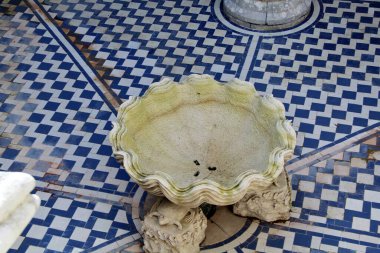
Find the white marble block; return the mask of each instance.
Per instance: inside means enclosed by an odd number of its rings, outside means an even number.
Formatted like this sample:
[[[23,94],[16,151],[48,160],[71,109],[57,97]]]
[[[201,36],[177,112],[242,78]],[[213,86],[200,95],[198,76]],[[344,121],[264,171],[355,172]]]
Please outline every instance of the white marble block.
[[[0,247],[0,253],[5,253],[9,249],[31,220],[37,209],[40,204],[40,200],[38,196],[29,193],[35,188],[35,181],[33,177],[26,173],[14,172],[0,172]]]

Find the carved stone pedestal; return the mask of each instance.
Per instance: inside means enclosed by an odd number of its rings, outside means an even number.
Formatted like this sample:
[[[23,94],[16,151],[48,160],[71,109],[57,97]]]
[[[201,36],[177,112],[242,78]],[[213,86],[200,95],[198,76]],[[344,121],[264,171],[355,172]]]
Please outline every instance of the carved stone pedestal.
[[[191,75],[180,84],[168,79],[152,84],[142,97],[132,97],[118,108],[118,116],[110,135],[114,155],[121,162],[132,179],[143,189],[150,193],[168,198],[156,203],[149,214],[145,216],[142,229],[146,252],[174,252],[187,253],[199,251],[199,245],[204,238],[207,221],[199,206],[203,203],[219,206],[235,204],[235,213],[245,216],[252,216],[269,221],[289,218],[290,202],[290,190],[283,167],[284,162],[293,152],[296,141],[296,134],[289,121],[285,119],[285,106],[271,95],[260,96],[252,84],[235,79],[223,84],[206,75]],[[276,186],[270,186],[275,180]]]
[[[199,245],[205,239],[205,232],[207,224],[207,220],[200,208],[191,208],[179,206],[172,203],[163,197],[154,204],[149,214],[144,217],[142,229],[144,241],[144,250],[148,253],[196,253],[200,251]]]
[[[246,217],[253,217],[270,222],[278,220],[287,220],[290,218],[291,200],[291,190],[288,175],[285,169],[280,175],[277,180],[276,184],[264,189],[256,189],[252,188],[242,199],[233,206],[233,212],[238,215]]]

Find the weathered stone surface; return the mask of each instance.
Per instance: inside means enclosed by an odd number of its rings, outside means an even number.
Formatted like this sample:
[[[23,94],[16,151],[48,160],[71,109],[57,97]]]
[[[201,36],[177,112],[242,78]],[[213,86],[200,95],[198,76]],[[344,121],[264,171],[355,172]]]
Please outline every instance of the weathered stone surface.
[[[166,197],[155,204],[149,214],[145,216],[142,229],[146,253],[167,252],[195,253],[199,251],[199,245],[203,239],[207,223],[206,218],[199,207],[202,203],[206,203],[223,206],[233,204],[242,199],[235,207],[235,212],[245,216],[253,216],[269,221],[288,218],[290,206],[290,189],[284,169],[284,162],[292,155],[296,138],[294,129],[286,118],[284,105],[270,95],[259,95],[252,84],[236,79],[224,84],[216,81],[208,75],[191,75],[180,84],[168,79],[152,84],[143,97],[131,98],[120,106],[118,116],[110,135],[114,155],[123,165],[129,174],[143,189],[155,195]]]
[[[205,237],[205,232],[207,224],[207,220],[200,208],[188,208],[175,205],[163,197],[154,204],[149,214],[145,216],[142,228],[144,243],[144,250],[148,253],[196,253],[200,250],[199,246]]]
[[[308,3],[307,5],[305,0],[290,0],[292,1],[284,0],[279,1],[268,1],[267,13],[266,18],[266,25],[281,25],[293,22],[308,14],[310,10],[310,5],[311,1],[307,1]]]
[[[257,28],[259,27],[256,25],[269,26],[278,26],[282,28],[295,25],[303,20],[309,12],[311,7],[311,0],[223,0],[223,9],[226,16],[233,22],[246,27]]]
[[[262,25],[266,24],[266,18],[267,8],[268,4],[267,1],[256,1],[234,0],[223,0],[223,9],[225,13],[228,17],[234,18],[237,20],[255,24],[262,24]]]
[[[117,121],[110,135],[114,154],[123,164],[129,174],[143,188],[152,194],[164,196],[177,205],[192,207],[197,207],[204,202],[220,206],[233,204],[243,198],[251,184],[264,188],[270,186],[282,172],[285,158],[292,153],[295,145],[295,131],[285,117],[285,110],[283,104],[269,95],[260,96],[251,84],[236,79],[224,84],[218,82],[206,75],[192,75],[179,84],[167,79],[152,85],[142,98],[132,98],[120,106]]]
[[[270,222],[278,220],[286,220],[290,218],[291,200],[291,191],[289,179],[286,171],[284,170],[282,174],[279,177],[276,183],[266,189],[262,189],[252,186],[248,193],[244,197],[244,198],[235,204],[233,208],[233,212],[238,215],[246,217],[252,217],[256,218]]]

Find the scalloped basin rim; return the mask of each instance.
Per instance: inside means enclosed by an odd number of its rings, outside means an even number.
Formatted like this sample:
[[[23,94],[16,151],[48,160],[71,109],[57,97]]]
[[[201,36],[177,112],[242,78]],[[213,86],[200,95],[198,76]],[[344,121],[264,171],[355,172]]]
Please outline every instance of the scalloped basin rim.
[[[181,84],[166,79],[151,86],[142,98],[133,98],[121,105],[115,126],[110,135],[114,153],[123,157],[124,166],[133,179],[146,190],[158,194],[163,194],[175,203],[188,204],[188,201],[197,201],[192,195],[197,194],[206,202],[221,201],[238,201],[251,183],[264,186],[272,183],[282,171],[285,157],[292,153],[295,145],[295,133],[289,122],[285,120],[284,108],[281,103],[270,96],[260,97],[251,84],[235,79],[227,84],[220,84],[208,76],[192,75]]]

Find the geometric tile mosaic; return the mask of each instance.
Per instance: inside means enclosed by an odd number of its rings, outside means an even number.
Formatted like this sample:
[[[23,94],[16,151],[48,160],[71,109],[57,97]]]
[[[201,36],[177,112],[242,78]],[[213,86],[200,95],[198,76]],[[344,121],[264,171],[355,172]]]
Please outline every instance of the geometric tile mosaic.
[[[143,1],[138,3],[117,1],[110,2],[86,1],[76,4],[66,0],[44,1],[50,13],[79,48],[85,48],[85,55],[100,73],[119,97],[125,99],[130,95],[142,95],[152,81],[157,81],[163,76],[179,79],[183,75],[194,73],[204,73],[209,74],[220,80],[228,80],[234,77],[239,77],[243,69],[248,69],[247,80],[251,81],[260,93],[271,93],[285,104],[287,112],[286,116],[293,121],[298,134],[295,156],[299,156],[331,143],[377,122],[380,117],[379,103],[380,93],[380,68],[376,64],[380,59],[380,47],[378,39],[378,28],[380,24],[380,8],[376,2],[353,2],[325,0],[319,3],[322,7],[322,17],[313,25],[295,34],[273,37],[266,37],[260,34],[250,36],[236,32],[221,24],[213,12],[214,1],[165,1],[161,2]],[[248,51],[256,52],[252,62],[244,61]],[[259,41],[250,49],[251,40]]]
[[[42,204],[31,222],[9,252],[76,252],[86,249],[99,249],[109,244],[129,238],[137,232],[131,215],[131,202],[137,187],[111,156],[112,151],[107,137],[114,115],[111,110],[84,77],[77,67],[41,24],[35,21],[32,12],[23,4],[18,2],[12,6],[8,5],[6,9],[14,11],[11,15],[0,14],[0,27],[1,36],[0,43],[0,95],[1,99],[0,112],[0,171],[22,171],[33,175],[37,181],[37,194],[42,198]]]
[[[42,200],[41,206],[31,222],[26,228],[13,246],[9,252],[81,252],[99,248],[120,238],[129,236],[137,232],[131,216],[126,214],[131,210],[120,204],[110,204],[90,201],[82,198],[68,198],[45,192],[37,191],[36,193]]]
[[[191,73],[207,73],[222,81],[248,73],[247,77],[260,93],[271,93],[285,104],[287,118],[292,119],[297,132],[297,143],[295,158],[302,160],[304,155],[374,125],[380,118],[380,42],[379,38],[380,6],[377,1],[340,1],[324,0],[320,2],[322,14],[315,24],[294,34],[274,37],[241,34],[220,22],[215,14],[215,1],[154,1],[46,0],[43,6],[66,35],[65,40],[71,41],[99,76],[121,100],[144,93],[150,83],[166,76],[177,80]],[[137,210],[142,204],[141,190],[111,156],[112,151],[107,136],[115,119],[115,109],[89,78],[80,65],[46,25],[47,21],[36,15],[25,2],[38,4],[34,1],[7,0],[0,3],[0,171],[22,171],[33,175],[37,181],[36,193],[42,198],[42,204],[34,218],[9,252],[141,252]],[[288,222],[267,223],[248,218],[240,231],[226,241],[202,248],[206,252],[380,252],[380,203],[377,199],[380,191],[380,139],[378,135],[325,160],[308,162],[310,166],[290,172],[293,194],[292,218]]]
[[[57,189],[74,186],[83,190],[81,192],[91,190],[125,196],[131,195],[138,185],[128,181],[129,177],[124,171],[119,170],[119,166],[111,155],[112,151],[107,137],[114,115],[101,98],[92,88],[78,69],[57,43],[39,23],[32,29],[34,38],[35,52],[27,54],[24,59],[24,63],[19,64],[16,70],[19,74],[11,81],[21,88],[17,94],[8,96],[2,107],[5,111],[4,118],[5,136],[3,142],[9,142],[8,146],[3,144],[1,153],[2,163],[1,170],[16,171],[26,171],[42,181],[42,185],[50,185]],[[25,23],[27,20],[17,19],[23,15],[16,15],[14,21]],[[4,38],[8,38],[11,32],[4,34]],[[48,46],[43,45],[44,41],[49,42]]]
[[[192,73],[207,73],[213,75],[218,79],[227,80],[235,76],[244,58],[246,47],[249,37],[232,32],[219,23],[211,14],[210,1],[141,1],[137,2],[129,1],[75,1],[62,0],[58,1],[44,1],[50,12],[75,43],[81,47],[85,47],[87,56],[96,68],[101,72],[112,88],[122,99],[126,99],[130,95],[141,95],[153,81],[159,81],[162,76],[170,77],[178,81],[182,75],[188,75]]]
[[[301,33],[290,35],[286,37],[263,38],[249,79],[255,83],[255,88],[263,92],[271,93],[285,103],[287,110],[287,116],[292,119],[298,132],[298,144],[296,155],[303,154],[342,138],[347,135],[378,122],[380,118],[380,51],[379,29],[380,25],[380,5],[375,2],[335,1],[323,0],[324,13],[322,18],[313,26]]]

